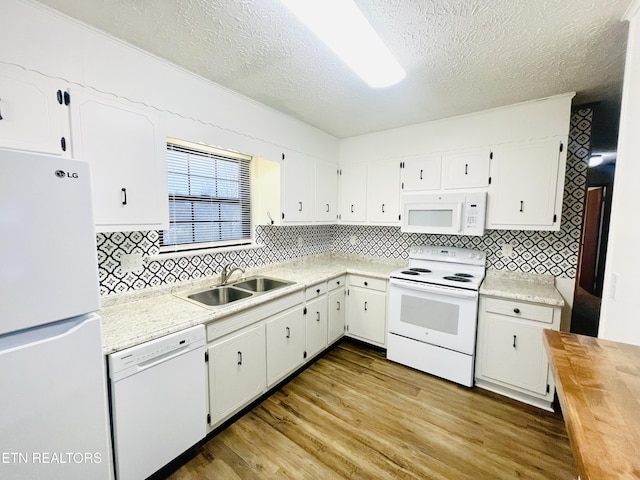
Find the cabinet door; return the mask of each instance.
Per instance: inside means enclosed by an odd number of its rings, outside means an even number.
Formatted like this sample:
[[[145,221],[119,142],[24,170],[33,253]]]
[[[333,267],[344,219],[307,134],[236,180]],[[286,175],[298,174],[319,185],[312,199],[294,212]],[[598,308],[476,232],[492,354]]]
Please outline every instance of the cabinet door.
[[[492,314],[484,314],[482,329],[481,364],[481,376],[514,386],[521,389],[541,395],[545,395],[547,391],[548,375],[548,362],[543,343],[543,329],[539,326],[513,321],[506,317]]]
[[[488,187],[491,151],[488,147],[478,148],[455,152],[445,152],[442,157],[443,179],[443,188],[448,189],[483,187]]]
[[[327,162],[316,161],[315,168],[315,221],[323,223],[335,223],[337,219],[338,177],[338,165]]]
[[[327,328],[328,324],[327,315],[327,295],[322,296],[307,303],[305,319],[306,327],[306,348],[307,358],[313,357],[327,346]]]
[[[491,171],[492,183],[489,193],[489,228],[537,229],[556,230],[560,227],[560,210],[562,202],[562,190],[564,181],[564,161],[562,165],[562,179],[560,183],[559,168],[561,156],[559,139],[555,138],[540,141],[498,146],[493,149],[493,157]]]
[[[282,168],[284,177],[283,184],[283,203],[284,223],[300,223],[298,222],[310,223],[314,221],[314,186],[315,182],[314,165],[313,161],[288,154],[282,164]]]
[[[365,222],[366,218],[367,184],[367,170],[365,164],[354,164],[345,166],[340,168],[341,173],[340,178],[340,221],[343,223],[360,223]]]
[[[345,330],[346,308],[345,302],[346,292],[346,288],[340,288],[328,294],[328,344],[332,343],[344,335]]]
[[[351,287],[349,290],[347,318],[349,335],[380,345],[384,345],[386,341],[386,295],[382,292],[370,291],[360,288]]]
[[[430,155],[420,156],[403,159],[403,166],[401,173],[402,191],[421,191],[436,190],[440,188],[441,180],[441,154],[432,154]]]
[[[91,163],[93,186],[93,204],[97,231],[149,230],[168,227],[168,196],[166,172],[166,138],[160,128],[159,118],[155,113],[133,106],[123,100],[108,98],[74,90],[71,105],[71,123],[73,154],[76,158],[85,159]]]
[[[0,147],[38,152],[70,157],[68,110],[64,100],[66,84],[58,80],[51,79],[35,73],[25,71],[17,67],[0,64]]]
[[[398,225],[400,222],[400,160],[385,160],[373,162],[368,165],[367,180],[367,223],[379,223],[387,225]]]
[[[271,387],[302,363],[305,346],[305,321],[302,307],[297,307],[292,310],[279,314],[267,322],[266,327],[267,361],[267,386]]]
[[[265,351],[265,329],[263,324],[228,339],[212,345],[208,348],[209,362],[210,410],[212,427],[217,425],[265,391],[266,386]]]

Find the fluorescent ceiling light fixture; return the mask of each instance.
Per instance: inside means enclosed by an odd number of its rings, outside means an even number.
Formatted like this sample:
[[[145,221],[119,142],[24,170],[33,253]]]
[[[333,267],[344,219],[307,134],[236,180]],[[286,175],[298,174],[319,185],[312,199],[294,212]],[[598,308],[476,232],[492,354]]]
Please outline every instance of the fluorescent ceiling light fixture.
[[[383,88],[399,82],[406,76],[405,72],[364,16],[353,0],[279,0],[316,35],[345,63],[369,85],[374,88]]]
[[[603,163],[603,155],[597,154],[596,154],[591,156],[589,160],[589,167],[595,167]]]

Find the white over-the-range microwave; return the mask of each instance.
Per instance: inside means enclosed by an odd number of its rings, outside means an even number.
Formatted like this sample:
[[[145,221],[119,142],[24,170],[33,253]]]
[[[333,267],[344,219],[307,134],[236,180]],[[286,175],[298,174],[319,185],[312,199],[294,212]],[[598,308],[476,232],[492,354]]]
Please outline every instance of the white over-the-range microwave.
[[[402,209],[402,221],[401,232],[438,234],[480,236],[484,234],[487,192],[428,193],[410,192],[403,192],[401,197]]]

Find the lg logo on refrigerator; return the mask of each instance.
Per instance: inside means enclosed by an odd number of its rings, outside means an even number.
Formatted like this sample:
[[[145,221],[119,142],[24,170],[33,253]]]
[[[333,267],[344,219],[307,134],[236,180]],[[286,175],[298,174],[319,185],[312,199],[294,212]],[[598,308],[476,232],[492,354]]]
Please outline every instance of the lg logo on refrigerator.
[[[56,177],[61,178],[71,178],[75,179],[79,178],[78,173],[72,172],[66,172],[62,170],[56,170],[55,173]]]

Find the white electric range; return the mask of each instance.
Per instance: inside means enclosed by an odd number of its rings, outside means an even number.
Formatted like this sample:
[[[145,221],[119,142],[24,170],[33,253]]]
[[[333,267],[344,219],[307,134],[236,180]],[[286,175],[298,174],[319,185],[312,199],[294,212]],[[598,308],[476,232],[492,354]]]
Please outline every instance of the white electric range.
[[[469,387],[473,385],[473,378],[478,306],[478,292],[485,275],[486,254],[480,250],[423,245],[410,247],[408,267],[390,273],[389,308],[387,346],[387,358],[391,360]]]

